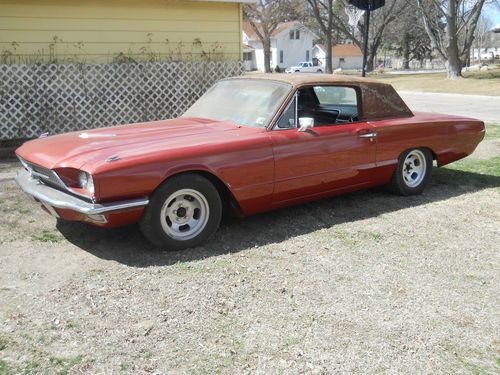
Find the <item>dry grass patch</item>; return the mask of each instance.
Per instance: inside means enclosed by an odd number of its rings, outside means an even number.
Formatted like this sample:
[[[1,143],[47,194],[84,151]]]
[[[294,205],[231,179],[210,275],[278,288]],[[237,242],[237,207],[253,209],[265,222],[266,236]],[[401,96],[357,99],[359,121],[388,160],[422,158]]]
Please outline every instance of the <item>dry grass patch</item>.
[[[448,93],[500,96],[500,69],[496,69],[484,72],[465,72],[463,79],[453,80],[446,79],[446,73],[414,74],[403,74],[399,75],[393,74],[371,75],[371,77],[393,85],[398,90],[421,91],[427,92]]]

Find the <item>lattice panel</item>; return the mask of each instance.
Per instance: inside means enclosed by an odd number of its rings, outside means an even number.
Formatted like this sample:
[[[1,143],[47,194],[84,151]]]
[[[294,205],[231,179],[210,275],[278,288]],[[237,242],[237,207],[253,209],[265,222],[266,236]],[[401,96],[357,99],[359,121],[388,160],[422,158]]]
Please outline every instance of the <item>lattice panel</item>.
[[[36,137],[45,132],[52,134],[113,125],[173,118],[180,115],[217,80],[230,76],[240,75],[244,72],[243,62],[178,62],[123,64],[60,64],[12,65],[0,64],[0,140]]]

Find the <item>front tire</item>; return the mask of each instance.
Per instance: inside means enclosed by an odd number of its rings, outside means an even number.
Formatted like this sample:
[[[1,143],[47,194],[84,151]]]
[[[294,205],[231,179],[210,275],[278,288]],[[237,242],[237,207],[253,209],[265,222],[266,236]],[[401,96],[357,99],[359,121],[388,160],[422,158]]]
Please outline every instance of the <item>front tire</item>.
[[[222,205],[220,196],[217,190],[209,180],[198,174],[189,173],[172,177],[162,184],[151,196],[150,202],[146,208],[140,220],[140,226],[145,237],[157,247],[170,251],[174,251],[196,246],[205,241],[218,230],[222,215]]]
[[[390,190],[397,194],[405,196],[421,194],[427,186],[430,181],[433,163],[432,153],[429,150],[420,148],[407,150],[400,155],[397,165],[389,185]]]

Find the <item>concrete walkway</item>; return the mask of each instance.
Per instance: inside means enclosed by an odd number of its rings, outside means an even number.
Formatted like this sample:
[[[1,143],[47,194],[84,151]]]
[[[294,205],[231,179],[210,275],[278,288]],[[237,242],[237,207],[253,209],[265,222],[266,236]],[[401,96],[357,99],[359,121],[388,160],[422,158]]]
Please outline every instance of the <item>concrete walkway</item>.
[[[500,96],[491,96],[471,95],[453,94],[433,93],[406,91],[398,91],[401,96],[410,108],[415,111],[430,112],[466,116],[480,119],[486,122],[491,122],[500,124]]]

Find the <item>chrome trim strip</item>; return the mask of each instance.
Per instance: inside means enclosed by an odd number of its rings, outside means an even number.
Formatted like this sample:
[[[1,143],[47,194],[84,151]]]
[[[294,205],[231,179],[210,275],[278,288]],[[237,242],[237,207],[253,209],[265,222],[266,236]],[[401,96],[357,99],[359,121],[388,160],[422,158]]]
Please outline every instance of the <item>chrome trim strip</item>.
[[[366,133],[364,134],[359,134],[358,137],[361,138],[373,138],[377,137],[377,133]]]
[[[29,172],[25,170],[19,170],[15,179],[20,188],[28,195],[43,203],[56,208],[60,208],[72,210],[85,215],[100,214],[134,208],[144,207],[150,202],[147,198],[109,203],[97,204],[87,202],[76,197],[41,183],[36,179],[31,178]]]

